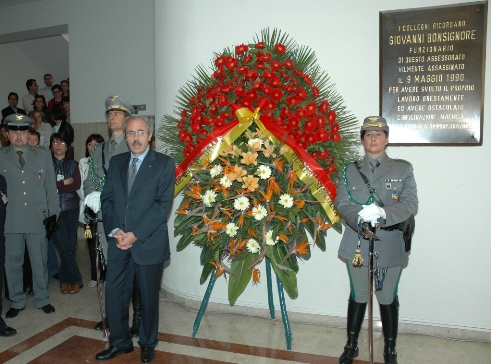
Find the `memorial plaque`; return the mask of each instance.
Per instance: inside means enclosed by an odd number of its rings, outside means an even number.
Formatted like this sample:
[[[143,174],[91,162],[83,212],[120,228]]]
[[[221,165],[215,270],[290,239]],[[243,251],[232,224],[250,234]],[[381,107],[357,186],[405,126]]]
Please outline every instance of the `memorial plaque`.
[[[485,55],[487,11],[487,2],[472,3],[447,6],[380,12],[380,113],[387,121],[390,127],[390,145],[482,145],[482,128],[483,118]]]

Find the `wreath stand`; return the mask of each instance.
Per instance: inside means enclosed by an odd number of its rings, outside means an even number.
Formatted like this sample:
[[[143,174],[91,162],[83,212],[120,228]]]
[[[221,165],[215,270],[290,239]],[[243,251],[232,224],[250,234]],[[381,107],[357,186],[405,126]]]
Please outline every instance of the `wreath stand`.
[[[284,296],[282,280],[277,276],[276,276],[280,306],[283,321],[285,330],[285,334],[287,349],[291,351],[291,331]],[[216,280],[216,268],[210,276],[210,280],[196,318],[194,323],[192,336],[195,337],[200,325],[201,320],[205,311]],[[268,302],[271,319],[275,319],[275,311],[272,292],[271,264],[269,258],[266,257],[266,270],[268,294]]]

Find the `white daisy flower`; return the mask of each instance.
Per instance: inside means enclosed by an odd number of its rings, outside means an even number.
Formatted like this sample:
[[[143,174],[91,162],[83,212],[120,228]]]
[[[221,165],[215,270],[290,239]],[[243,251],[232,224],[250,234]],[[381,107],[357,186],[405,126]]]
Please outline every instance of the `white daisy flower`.
[[[257,170],[256,174],[262,179],[268,179],[271,175],[272,171],[270,167],[265,165],[261,165]]]
[[[232,185],[232,181],[229,179],[228,175],[224,175],[221,179],[220,177],[220,184],[226,188],[228,188]]]
[[[247,209],[250,205],[249,199],[247,197],[243,196],[242,196],[238,198],[237,198],[234,203],[234,208],[237,210],[243,211]]]
[[[293,198],[288,194],[284,194],[280,196],[279,202],[283,207],[288,208],[292,207],[293,205]]]
[[[256,208],[255,206],[252,210],[252,214],[256,220],[260,221],[261,220],[267,216],[267,212],[266,208],[261,205],[260,205]]]
[[[239,228],[235,223],[228,223],[226,226],[226,234],[230,236],[230,237],[234,237],[236,235]]]
[[[277,236],[274,241],[272,235],[273,234],[273,230],[268,230],[266,234],[266,244],[272,246],[276,245],[277,241],[278,243],[279,238]]]
[[[214,191],[209,190],[207,191],[206,191],[204,195],[201,196],[204,203],[206,207],[211,207],[213,202],[215,202],[215,199],[217,195]]]
[[[221,165],[216,165],[210,170],[210,174],[213,178],[217,176],[221,173],[223,169]]]
[[[258,143],[259,143],[260,146],[264,145],[263,144],[263,140],[259,138],[252,138],[248,140],[248,145],[252,147],[253,146]]]
[[[250,253],[258,253],[260,250],[260,246],[258,242],[254,239],[249,239],[246,245],[247,249]]]

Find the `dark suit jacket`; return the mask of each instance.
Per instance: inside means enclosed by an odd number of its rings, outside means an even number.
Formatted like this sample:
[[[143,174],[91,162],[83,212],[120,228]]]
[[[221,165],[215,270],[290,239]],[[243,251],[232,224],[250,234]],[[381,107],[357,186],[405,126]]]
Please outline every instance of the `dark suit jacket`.
[[[8,106],[6,108],[2,109],[1,114],[2,112],[2,122],[4,118],[12,114],[15,114],[14,108],[13,110],[12,107]],[[27,115],[24,109],[18,108],[17,111],[18,115],[19,114]]]
[[[62,121],[59,128],[58,133],[62,134],[64,136],[64,140],[69,144],[72,145],[74,140],[74,130],[72,126],[67,122],[66,121]]]
[[[130,161],[131,153],[127,152],[111,157],[107,177],[101,196],[102,212],[104,228],[107,235],[117,227],[126,232],[133,232],[138,239],[130,249],[134,262],[140,265],[149,265],[162,263],[170,257],[167,220],[173,201],[175,166],[173,159],[164,154],[149,150],[138,171],[131,191],[128,193],[127,188],[128,172]],[[127,251],[123,251],[117,248],[115,239],[111,237],[108,241],[108,261],[123,259]]]
[[[5,264],[5,237],[4,233],[5,233],[6,209],[7,205],[2,198],[3,197],[0,193],[0,264]],[[0,189],[1,193],[7,197],[7,185],[5,177],[2,175],[0,175]],[[1,308],[1,303],[0,306]]]

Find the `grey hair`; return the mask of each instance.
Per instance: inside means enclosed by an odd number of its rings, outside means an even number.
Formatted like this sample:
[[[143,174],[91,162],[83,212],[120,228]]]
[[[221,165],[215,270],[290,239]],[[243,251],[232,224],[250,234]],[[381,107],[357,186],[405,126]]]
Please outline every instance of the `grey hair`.
[[[125,135],[126,133],[126,129],[129,122],[136,119],[143,120],[145,123],[147,127],[148,132],[152,134],[153,136],[154,132],[154,121],[144,116],[133,115],[128,117],[124,120],[123,127],[123,131]]]

